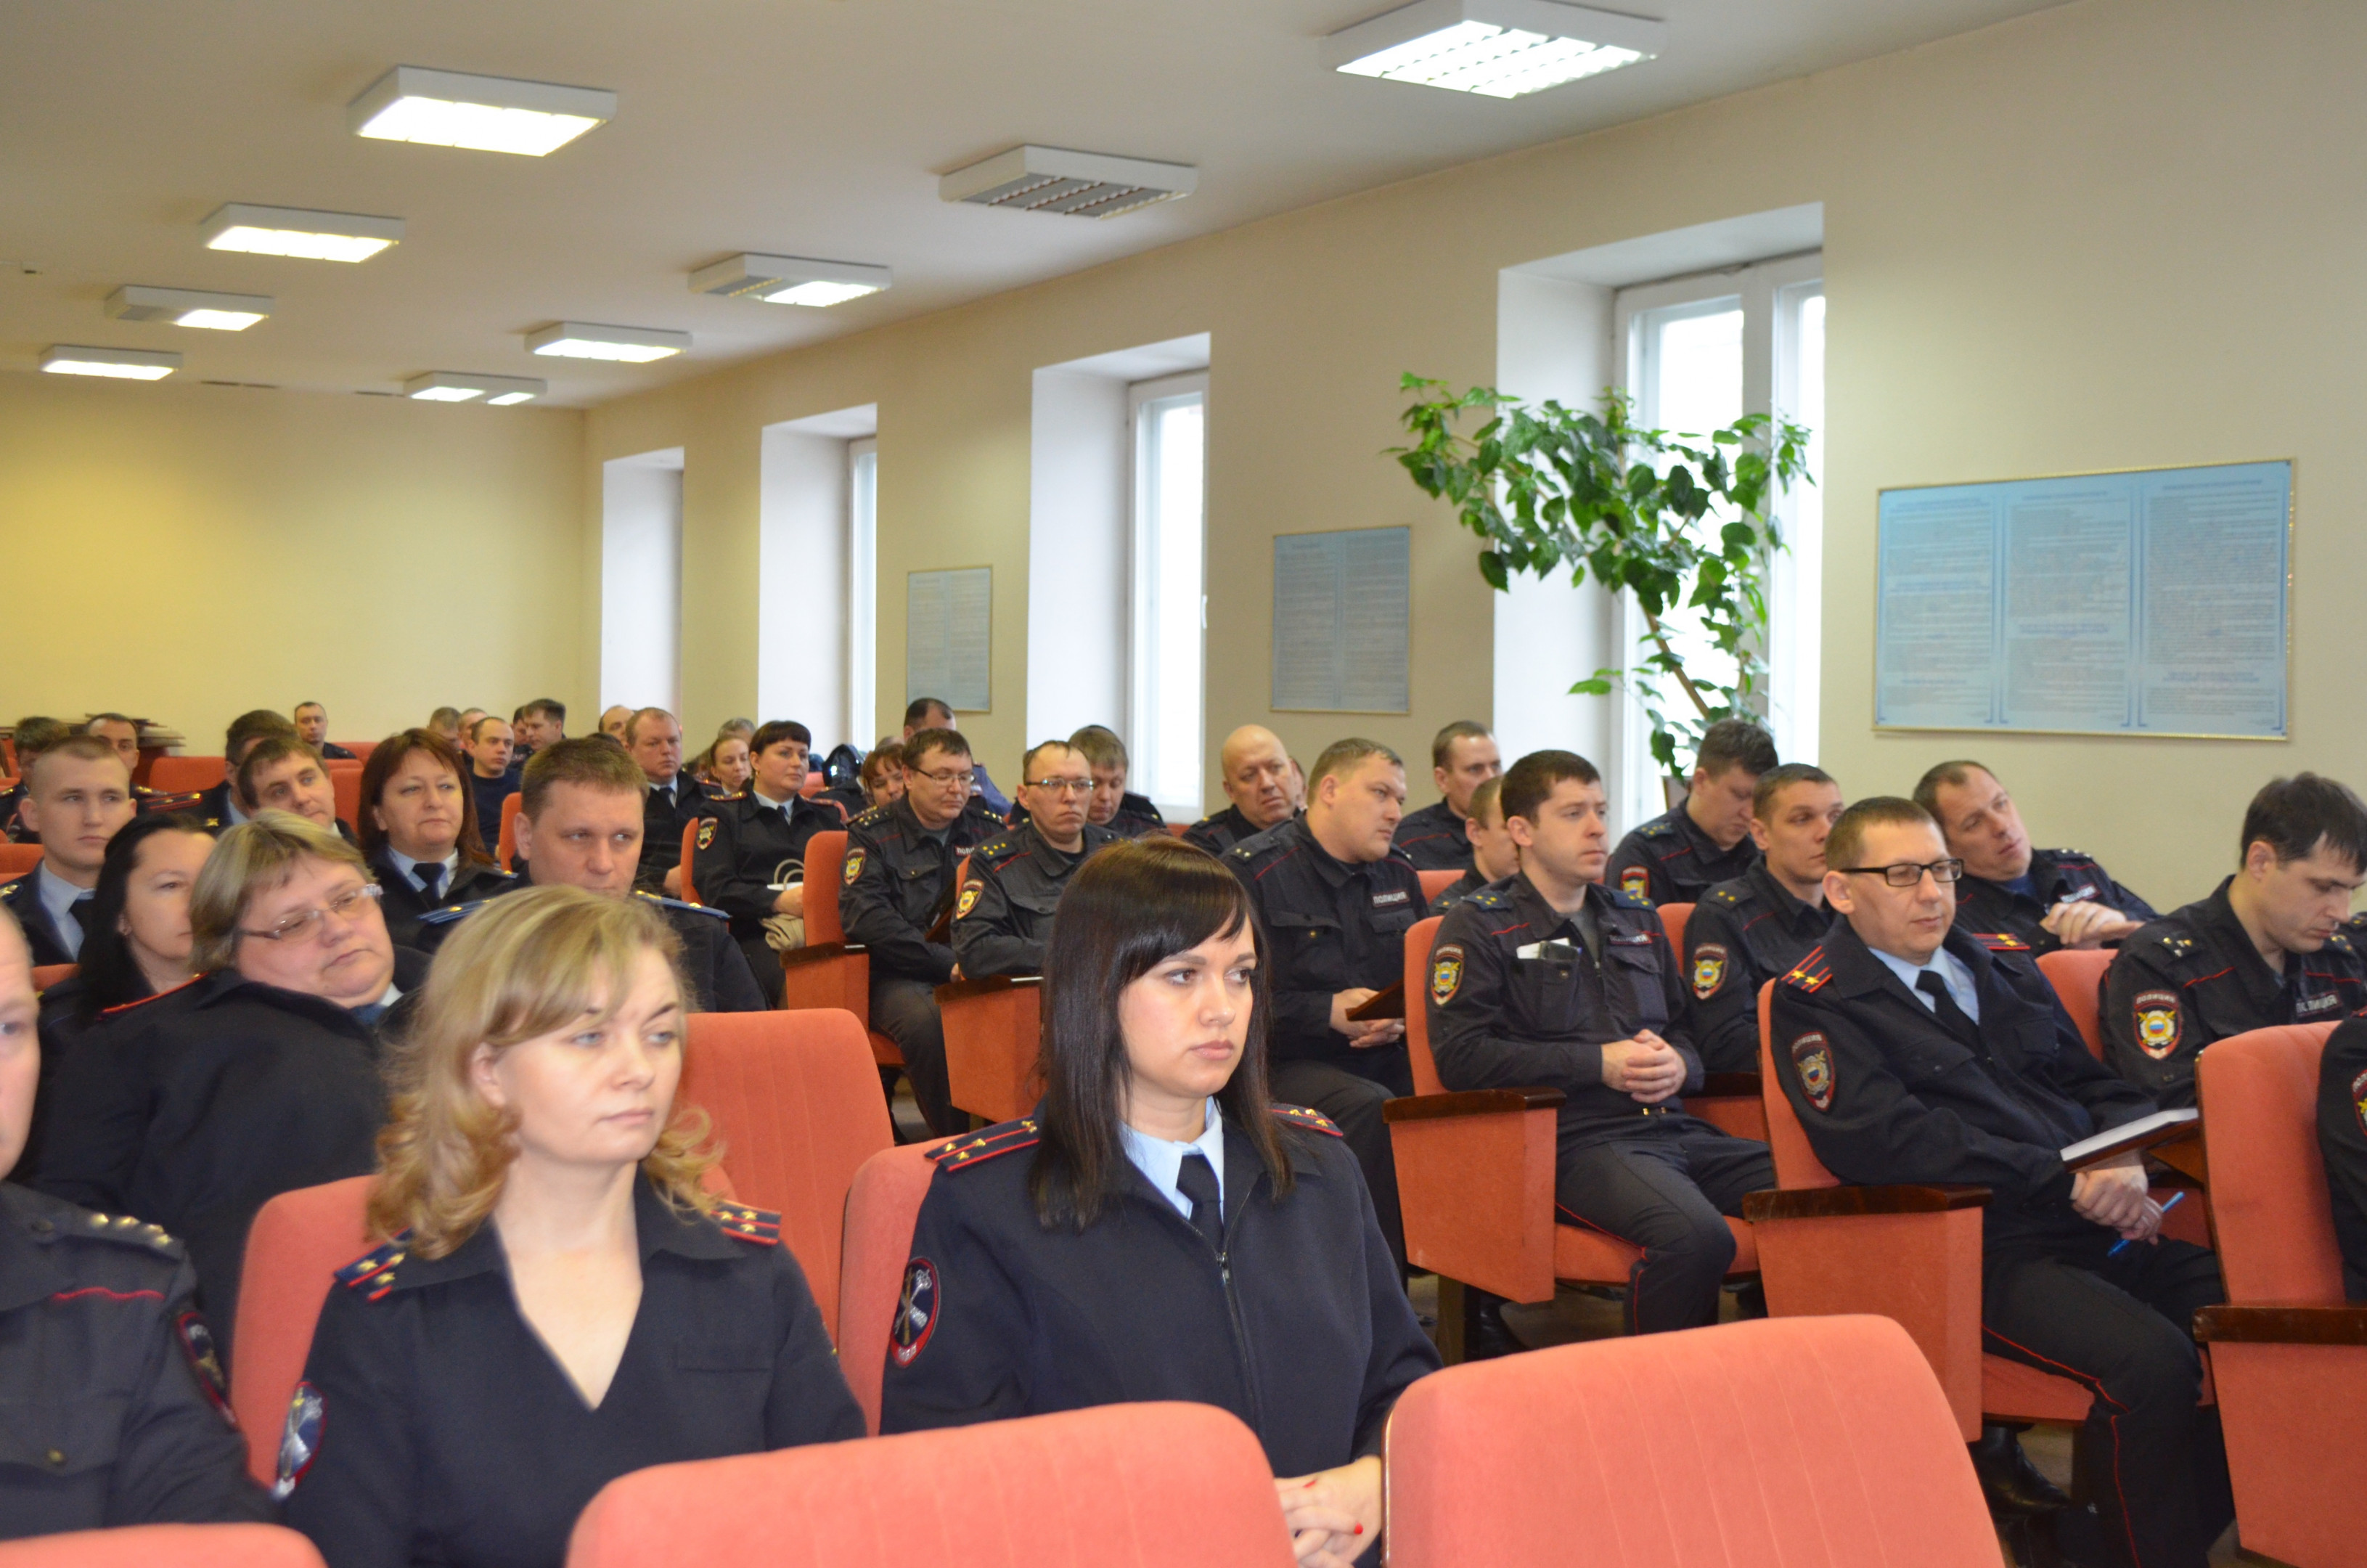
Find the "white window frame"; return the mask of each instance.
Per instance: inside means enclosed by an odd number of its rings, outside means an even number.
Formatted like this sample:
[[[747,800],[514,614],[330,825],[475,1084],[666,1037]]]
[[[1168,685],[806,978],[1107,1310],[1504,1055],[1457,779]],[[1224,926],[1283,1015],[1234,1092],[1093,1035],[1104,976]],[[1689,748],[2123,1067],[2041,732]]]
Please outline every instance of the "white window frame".
[[[860,437],[847,442],[848,483],[847,554],[847,714],[851,743],[867,752],[871,747],[877,718],[877,438]]]
[[[1153,435],[1159,412],[1195,400],[1202,408],[1200,658],[1196,676],[1203,746],[1195,749],[1195,758],[1206,750],[1206,506],[1208,373],[1198,371],[1133,383],[1128,389],[1131,514],[1129,529],[1128,705],[1129,785],[1151,798],[1162,813],[1179,820],[1198,820],[1204,802],[1203,770],[1195,765],[1188,791],[1160,788],[1158,700],[1153,680],[1156,665],[1158,584],[1155,574],[1159,452]]]

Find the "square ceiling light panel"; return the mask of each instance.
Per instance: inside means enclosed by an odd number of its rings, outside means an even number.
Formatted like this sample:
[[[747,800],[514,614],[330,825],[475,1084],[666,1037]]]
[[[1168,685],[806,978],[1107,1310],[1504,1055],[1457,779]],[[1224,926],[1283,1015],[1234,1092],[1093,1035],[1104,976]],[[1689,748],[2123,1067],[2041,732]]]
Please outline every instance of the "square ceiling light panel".
[[[274,304],[272,297],[138,286],[123,286],[108,296],[104,306],[107,316],[130,321],[164,322],[187,327],[240,332],[271,315]]]
[[[40,356],[40,368],[43,372],[149,381],[161,380],[181,368],[184,358],[178,352],[110,348],[63,345],[51,347]]]
[[[691,335],[684,332],[559,321],[527,335],[525,343],[530,351],[539,355],[638,363],[649,362],[685,351],[691,345]]]
[[[390,71],[348,107],[349,126],[356,134],[368,138],[538,156],[546,155],[615,117],[618,99],[611,91],[403,66]]]
[[[827,307],[881,291],[892,286],[891,269],[878,266],[742,253],[693,272],[689,287],[695,292],[796,305]]]
[[[482,397],[488,406],[507,406],[532,401],[548,393],[545,380],[436,371],[412,378],[404,383],[404,395],[411,399],[436,402],[468,402]]]
[[[1190,194],[1197,187],[1195,166],[1025,144],[940,177],[940,199],[1016,210],[1105,219]]]
[[[232,203],[211,214],[201,227],[204,244],[212,249],[312,259],[360,262],[402,241],[405,228],[402,219]]]
[[[1666,44],[1666,27],[1659,21],[1546,0],[1419,0],[1333,34],[1324,40],[1323,62],[1339,72],[1506,98],[1518,97],[1659,55]]]

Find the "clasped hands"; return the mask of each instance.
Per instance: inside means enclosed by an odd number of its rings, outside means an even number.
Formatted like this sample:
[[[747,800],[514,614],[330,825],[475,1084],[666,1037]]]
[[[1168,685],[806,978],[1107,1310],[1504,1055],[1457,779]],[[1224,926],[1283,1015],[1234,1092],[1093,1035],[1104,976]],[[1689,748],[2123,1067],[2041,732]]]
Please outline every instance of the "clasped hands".
[[[1639,1029],[1634,1037],[1601,1045],[1603,1061],[1602,1082],[1607,1086],[1625,1093],[1639,1104],[1653,1106],[1676,1095],[1682,1087],[1688,1072],[1685,1059],[1677,1050],[1650,1029]]]
[[[2157,1239],[2163,1210],[2149,1196],[2149,1186],[2140,1154],[2133,1152],[2107,1164],[2074,1173],[2072,1200],[2075,1211],[2091,1221],[2114,1230],[2125,1240],[2150,1242]]]
[[[1352,1049],[1372,1049],[1395,1043],[1404,1039],[1405,1024],[1402,1018],[1353,1021],[1347,1015],[1379,993],[1373,988],[1352,988],[1333,994],[1330,1013],[1330,1028],[1346,1037]]]
[[[1382,1465],[1377,1456],[1367,1456],[1344,1466],[1303,1476],[1276,1479],[1275,1483],[1297,1562],[1303,1568],[1348,1568],[1376,1540],[1381,1524]]]
[[[2042,928],[2053,935],[2067,949],[2095,949],[2108,942],[2124,939],[2143,927],[2140,923],[2110,907],[2095,902],[2084,901],[2056,903],[2041,922]]]

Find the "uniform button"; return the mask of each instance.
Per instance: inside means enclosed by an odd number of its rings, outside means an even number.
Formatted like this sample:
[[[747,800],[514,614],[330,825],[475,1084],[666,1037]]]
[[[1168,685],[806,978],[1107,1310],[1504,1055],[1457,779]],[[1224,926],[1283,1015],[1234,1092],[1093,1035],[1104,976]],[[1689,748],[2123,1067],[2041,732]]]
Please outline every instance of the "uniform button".
[[[48,1219],[37,1219],[32,1223],[30,1228],[37,1235],[49,1235],[54,1233],[54,1225]]]
[[[46,1462],[53,1467],[61,1466],[65,1462],[66,1455],[60,1449],[53,1447],[45,1451],[44,1458]]]

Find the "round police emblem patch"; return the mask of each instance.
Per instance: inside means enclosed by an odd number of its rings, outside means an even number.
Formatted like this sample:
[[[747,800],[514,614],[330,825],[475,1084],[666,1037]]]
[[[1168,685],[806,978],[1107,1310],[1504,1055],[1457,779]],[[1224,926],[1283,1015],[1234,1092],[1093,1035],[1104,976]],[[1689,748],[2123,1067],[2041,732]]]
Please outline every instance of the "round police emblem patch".
[[[843,882],[851,886],[860,875],[865,860],[865,850],[856,847],[847,854],[843,868]]]
[[[983,882],[974,881],[966,884],[958,899],[955,914],[957,919],[967,917],[983,892]]]
[[[891,1330],[890,1358],[898,1367],[908,1367],[917,1358],[933,1334],[940,1305],[939,1279],[933,1262],[918,1256],[908,1263]]]
[[[1813,1107],[1821,1112],[1829,1110],[1835,1093],[1835,1071],[1829,1041],[1819,1031],[1800,1036],[1791,1045],[1789,1053],[1800,1080],[1803,1091]]]
[[[1628,867],[1620,873],[1619,885],[1623,891],[1635,897],[1644,898],[1648,896],[1649,881],[1648,869],[1642,867]]]
[[[2176,1050],[2181,1036],[2180,1012],[2176,995],[2169,991],[2155,990],[2139,993],[2133,1000],[2135,1035],[2137,1042],[2148,1057],[2157,1060],[2166,1059]]]
[[[1704,944],[1694,951],[1692,967],[1692,985],[1696,998],[1704,1000],[1716,993],[1722,983],[1727,962],[1727,950],[1720,944]]]
[[[277,1480],[271,1493],[275,1500],[284,1500],[291,1494],[316,1456],[324,1421],[323,1399],[317,1388],[308,1381],[300,1381],[292,1396],[279,1448]]]
[[[197,1312],[187,1312],[176,1320],[176,1337],[206,1398],[233,1430],[237,1428],[237,1420],[229,1403],[226,1379],[210,1329]]]
[[[1433,957],[1430,991],[1433,1001],[1441,1006],[1450,1003],[1457,993],[1464,971],[1465,953],[1460,944],[1448,944],[1436,950]]]

